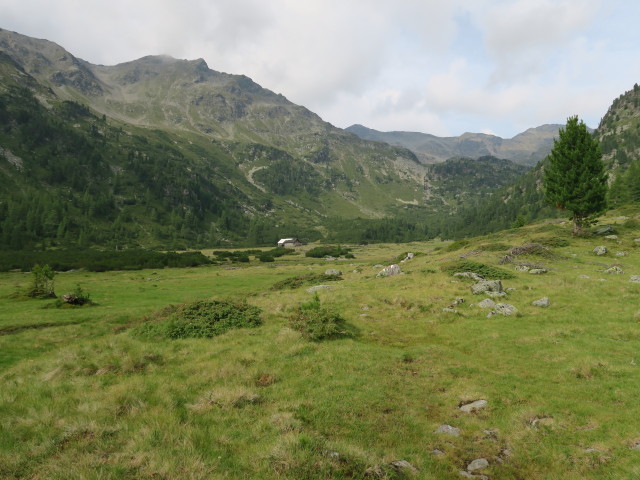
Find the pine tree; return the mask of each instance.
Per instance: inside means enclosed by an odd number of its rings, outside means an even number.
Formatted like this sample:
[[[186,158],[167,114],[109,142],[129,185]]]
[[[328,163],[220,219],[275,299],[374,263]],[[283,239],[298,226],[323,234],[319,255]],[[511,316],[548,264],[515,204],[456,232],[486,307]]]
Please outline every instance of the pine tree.
[[[606,209],[607,178],[601,158],[601,153],[599,143],[588,131],[583,121],[579,121],[577,116],[568,118],[566,127],[559,130],[559,139],[554,141],[554,146],[547,159],[547,164],[544,169],[545,200],[556,208],[571,211],[574,224],[574,234],[579,233],[583,227],[592,223],[594,216]]]

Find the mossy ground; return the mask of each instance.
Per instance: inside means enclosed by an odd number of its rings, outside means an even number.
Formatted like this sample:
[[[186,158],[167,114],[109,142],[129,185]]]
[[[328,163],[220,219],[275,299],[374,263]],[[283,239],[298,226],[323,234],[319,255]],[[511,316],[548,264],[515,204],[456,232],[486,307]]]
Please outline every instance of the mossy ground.
[[[638,391],[640,383],[640,285],[629,282],[629,275],[640,275],[640,230],[636,223],[614,217],[605,220],[613,224],[619,239],[571,238],[569,224],[543,223],[479,238],[452,252],[439,242],[354,247],[355,259],[329,262],[300,255],[283,257],[268,265],[253,260],[247,264],[135,272],[61,273],[56,278],[56,293],[71,291],[78,283],[98,305],[66,310],[43,308],[54,300],[19,300],[8,296],[29,281],[28,273],[0,273],[0,478],[200,479],[302,478],[456,478],[472,459],[485,457],[491,465],[480,472],[494,479],[616,479],[640,477],[640,450],[632,449],[640,440]],[[243,299],[263,310],[263,325],[257,328],[235,329],[212,339],[146,340],[131,333],[144,317],[166,306],[210,298]],[[510,247],[542,240],[564,246],[550,248],[554,256],[522,260],[543,265],[550,271],[542,276],[515,271],[513,264],[499,266],[516,274],[502,284],[511,289],[505,301],[518,307],[518,316],[486,318],[487,312],[475,306],[483,297],[470,294],[470,280],[451,277],[439,267],[463,258],[495,267]],[[295,308],[313,297],[306,289],[272,290],[274,283],[295,276],[323,273],[326,268],[340,268],[345,279],[318,293],[323,304],[344,316],[353,335],[321,342],[310,342],[288,327],[288,318]],[[376,279],[377,264],[387,265],[406,250],[423,253],[400,265],[406,275]],[[485,398],[489,406],[471,415],[460,411],[459,404]],[[460,437],[434,433],[444,423],[461,429]],[[405,460],[418,469],[417,473],[390,467],[395,460]],[[611,253],[599,258],[591,252],[598,243],[607,245]],[[608,275],[603,270],[614,263],[623,266],[624,275]],[[454,314],[443,311],[457,296],[465,299]],[[531,302],[547,295],[551,301],[549,308],[533,307]],[[623,212],[630,218],[638,217],[638,210]]]

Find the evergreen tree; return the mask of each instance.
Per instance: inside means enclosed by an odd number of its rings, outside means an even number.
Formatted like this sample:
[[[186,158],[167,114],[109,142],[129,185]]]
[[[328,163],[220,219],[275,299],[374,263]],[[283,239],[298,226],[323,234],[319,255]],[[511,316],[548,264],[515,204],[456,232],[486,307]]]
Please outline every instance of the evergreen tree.
[[[583,226],[590,225],[594,216],[606,209],[607,178],[601,158],[601,153],[598,141],[588,132],[585,124],[576,116],[568,118],[566,127],[559,130],[559,139],[554,141],[554,147],[547,158],[548,162],[544,170],[545,201],[559,209],[571,211],[574,224],[574,234],[579,233]]]

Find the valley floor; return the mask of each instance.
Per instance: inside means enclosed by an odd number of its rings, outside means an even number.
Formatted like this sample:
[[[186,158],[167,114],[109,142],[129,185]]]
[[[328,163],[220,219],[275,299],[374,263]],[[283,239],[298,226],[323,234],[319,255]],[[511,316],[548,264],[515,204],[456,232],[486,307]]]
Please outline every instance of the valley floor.
[[[354,259],[325,261],[292,254],[274,262],[109,273],[67,272],[55,277],[58,295],[81,286],[97,304],[71,309],[50,308],[54,300],[19,300],[10,295],[29,283],[29,273],[0,273],[0,478],[179,479],[461,478],[520,479],[623,479],[640,477],[640,405],[640,284],[632,281],[640,272],[640,211],[619,211],[600,222],[612,224],[617,238],[572,238],[569,223],[542,223],[453,244],[437,242],[353,247]],[[262,309],[263,326],[233,330],[212,339],[149,340],[134,333],[147,316],[167,306],[207,298],[240,298]],[[327,268],[341,269],[343,280],[317,292],[322,305],[338,311],[347,320],[350,336],[312,343],[288,326],[292,309],[314,297],[305,287],[272,291],[274,283],[295,276],[324,272]],[[448,265],[485,265],[487,272],[502,273],[506,297],[492,299],[517,307],[514,316],[492,315],[478,305],[486,296],[471,294],[472,279],[450,276]],[[532,242],[546,246],[530,255],[515,256],[512,263],[498,264],[512,248]],[[383,265],[400,264],[402,276],[376,277]],[[514,266],[543,267],[548,272],[536,275]],[[459,407],[479,400],[487,401],[468,413]],[[599,244],[609,251],[600,257],[592,252]],[[545,297],[550,300],[547,308],[531,304]],[[407,251],[416,255],[401,264]]]

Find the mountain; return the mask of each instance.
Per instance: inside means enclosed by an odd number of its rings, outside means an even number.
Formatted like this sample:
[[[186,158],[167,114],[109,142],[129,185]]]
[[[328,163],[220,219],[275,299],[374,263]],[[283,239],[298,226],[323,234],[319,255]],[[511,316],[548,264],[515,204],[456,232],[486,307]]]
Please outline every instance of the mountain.
[[[279,237],[293,235],[314,241],[327,233],[326,223],[329,218],[382,218],[422,202],[425,168],[408,149],[367,141],[333,126],[305,108],[291,103],[283,96],[262,88],[247,77],[212,71],[203,60],[179,60],[164,56],[151,56],[114,66],[92,65],[52,43],[0,29],[0,192],[0,241],[6,245],[63,244],[159,245],[164,246],[270,243]]]
[[[640,86],[636,83],[633,88],[616,98],[602,119],[595,133],[596,137],[600,142],[604,160],[610,170],[610,202],[613,206],[640,202]]]
[[[407,148],[414,152],[421,162],[429,164],[441,162],[451,157],[462,156],[472,158],[478,158],[484,156],[492,156],[508,159],[520,164],[532,166],[545,158],[553,146],[553,140],[556,136],[561,125],[551,124],[529,129],[509,139],[503,139],[497,136],[479,133],[466,133],[457,137],[439,137],[425,133],[411,132],[381,132],[359,125],[350,126],[346,130],[364,139],[386,143]]]

